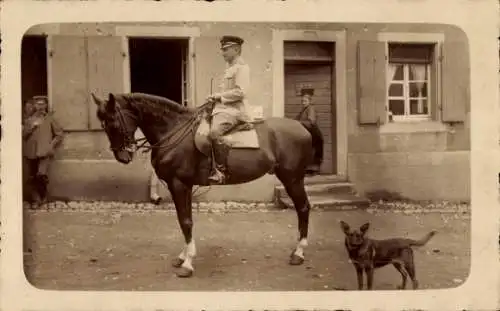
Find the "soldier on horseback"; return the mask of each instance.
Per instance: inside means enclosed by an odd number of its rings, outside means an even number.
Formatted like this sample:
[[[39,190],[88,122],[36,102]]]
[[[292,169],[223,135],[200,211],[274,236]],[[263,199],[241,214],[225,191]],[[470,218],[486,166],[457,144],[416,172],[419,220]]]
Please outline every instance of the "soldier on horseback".
[[[241,56],[242,45],[244,40],[235,36],[225,36],[220,39],[222,54],[226,63],[223,82],[220,93],[215,93],[208,96],[207,101],[213,105],[211,120],[210,138],[212,143],[212,174],[209,178],[209,180],[216,183],[223,184],[226,177],[227,165],[226,161],[228,149],[224,144],[221,137],[226,134],[240,124],[252,121],[248,114],[247,94],[250,83],[250,69]]]

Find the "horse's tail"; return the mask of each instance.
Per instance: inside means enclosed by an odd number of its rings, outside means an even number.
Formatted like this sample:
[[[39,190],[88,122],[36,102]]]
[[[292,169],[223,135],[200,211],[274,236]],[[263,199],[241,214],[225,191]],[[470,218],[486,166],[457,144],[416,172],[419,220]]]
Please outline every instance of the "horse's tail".
[[[309,121],[305,121],[299,120],[299,121],[302,125],[310,134],[311,135],[314,154],[312,161],[313,164],[320,165],[322,164],[324,155],[323,153],[324,143],[323,137],[321,132],[317,125]]]

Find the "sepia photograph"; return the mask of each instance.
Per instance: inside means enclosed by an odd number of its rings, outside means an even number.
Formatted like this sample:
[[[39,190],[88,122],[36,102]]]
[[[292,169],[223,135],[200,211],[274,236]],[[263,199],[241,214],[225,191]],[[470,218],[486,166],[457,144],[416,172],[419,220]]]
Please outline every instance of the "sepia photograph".
[[[451,288],[461,285],[470,273],[469,74],[467,38],[459,28],[446,25],[412,24],[222,23],[152,23],[44,24],[31,27],[22,40],[23,162],[25,206],[25,273],[35,287],[47,289],[140,290],[362,290]],[[195,278],[196,282],[184,282],[177,278]]]
[[[497,69],[484,70],[477,42],[486,42],[470,35],[486,27],[430,18],[419,23],[418,19],[313,19],[290,14],[290,19],[248,18],[187,18],[187,5],[168,11],[169,5],[148,6],[134,19],[132,6],[116,7],[116,17],[102,18],[105,4],[93,18],[77,17],[77,9],[66,8],[68,19],[33,19],[27,28],[2,28],[2,116],[2,126],[2,262],[2,273],[7,270],[5,252],[22,271],[22,280],[7,274],[4,280],[24,287],[31,304],[45,295],[61,295],[67,303],[82,293],[120,302],[119,294],[132,293],[140,305],[144,294],[178,293],[183,299],[207,301],[212,293],[232,295],[225,303],[258,303],[249,297],[235,294],[280,294],[269,310],[298,301],[297,294],[311,295],[302,302],[325,306],[318,295],[345,295],[345,304],[384,300],[396,296],[395,305],[402,305],[406,296],[425,307],[449,294],[466,307],[464,293],[485,276],[484,263],[498,262],[500,233],[491,238],[492,217],[498,219],[498,193],[497,166],[499,123],[489,125],[479,117],[498,113],[490,107],[498,104],[498,81],[477,79],[482,71],[489,78]],[[492,35],[490,48],[483,53],[494,58],[500,50]],[[160,7],[179,18],[154,18]],[[78,302],[89,301],[89,309],[100,307],[96,300],[78,298]],[[485,253],[495,241],[495,261]],[[463,21],[474,14],[456,10]],[[482,279],[491,285],[497,275]],[[64,307],[63,298],[50,304]]]

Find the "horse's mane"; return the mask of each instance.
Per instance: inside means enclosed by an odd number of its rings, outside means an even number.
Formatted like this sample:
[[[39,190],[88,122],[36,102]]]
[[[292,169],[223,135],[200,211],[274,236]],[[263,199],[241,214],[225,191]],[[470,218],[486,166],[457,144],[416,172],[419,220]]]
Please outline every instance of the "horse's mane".
[[[171,112],[183,115],[192,113],[196,111],[191,108],[186,107],[174,101],[164,97],[149,94],[141,93],[128,93],[126,94],[118,94],[117,93],[118,97],[122,97],[126,102],[135,107],[134,103],[140,102],[140,103],[144,104],[142,109],[147,109],[149,113],[156,117],[161,118],[167,118],[172,117]]]

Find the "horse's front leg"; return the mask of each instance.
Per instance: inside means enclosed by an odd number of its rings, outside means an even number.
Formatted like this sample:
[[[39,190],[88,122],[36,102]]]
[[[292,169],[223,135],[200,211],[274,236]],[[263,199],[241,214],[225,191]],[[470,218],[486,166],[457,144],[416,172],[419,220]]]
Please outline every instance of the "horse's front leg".
[[[168,187],[171,193],[175,206],[179,223],[186,243],[181,253],[173,260],[172,265],[180,270],[177,271],[177,277],[192,277],[194,269],[192,262],[196,254],[196,249],[194,240],[192,234],[193,227],[192,212],[192,185],[187,185],[175,178],[168,182]]]

